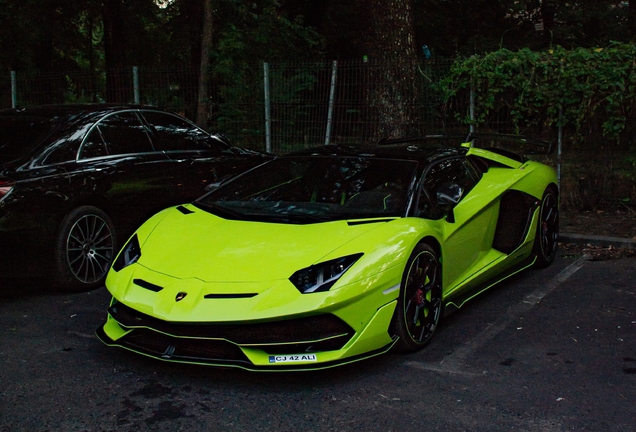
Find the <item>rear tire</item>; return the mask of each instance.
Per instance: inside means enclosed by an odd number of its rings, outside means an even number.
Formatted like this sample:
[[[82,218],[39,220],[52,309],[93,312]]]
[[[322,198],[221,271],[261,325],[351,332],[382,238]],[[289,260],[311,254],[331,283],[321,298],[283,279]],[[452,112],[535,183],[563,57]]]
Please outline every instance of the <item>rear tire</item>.
[[[533,250],[537,258],[534,265],[537,268],[544,268],[550,265],[555,259],[558,246],[559,226],[559,208],[557,190],[551,186],[545,189],[541,203],[539,218]]]
[[[402,280],[399,297],[394,314],[391,327],[392,333],[399,338],[396,344],[396,348],[401,351],[412,352],[418,351],[428,344],[436,329],[442,313],[442,301],[441,266],[436,251],[426,243],[420,243],[414,249],[407,263]]]
[[[57,235],[54,253],[55,261],[55,274],[58,287],[63,290],[78,292],[90,290],[102,286],[116,253],[116,237],[114,225],[109,217],[100,209],[90,206],[81,206],[71,211],[63,220]]]

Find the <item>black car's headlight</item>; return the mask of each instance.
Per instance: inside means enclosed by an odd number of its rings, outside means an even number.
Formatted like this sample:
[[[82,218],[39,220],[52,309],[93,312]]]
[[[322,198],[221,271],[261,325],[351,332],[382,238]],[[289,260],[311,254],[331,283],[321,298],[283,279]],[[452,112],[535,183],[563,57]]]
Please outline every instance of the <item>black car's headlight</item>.
[[[303,294],[308,293],[320,292],[329,290],[337,281],[363,254],[360,253],[343,257],[307,267],[294,273],[289,279],[296,288]]]
[[[141,257],[141,251],[137,235],[135,234],[129,241],[123,249],[115,261],[112,266],[113,270],[117,272],[134,263]]]

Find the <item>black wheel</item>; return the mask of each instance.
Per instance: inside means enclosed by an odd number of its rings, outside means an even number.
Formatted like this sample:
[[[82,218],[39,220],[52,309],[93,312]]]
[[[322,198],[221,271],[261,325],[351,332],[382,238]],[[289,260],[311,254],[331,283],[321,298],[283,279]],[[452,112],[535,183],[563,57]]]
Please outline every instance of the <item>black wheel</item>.
[[[539,218],[533,251],[537,258],[534,265],[538,268],[543,268],[548,266],[554,261],[558,247],[559,225],[559,214],[558,197],[555,188],[549,187],[545,191],[542,199]]]
[[[116,252],[115,246],[116,242],[115,230],[112,221],[102,210],[89,206],[82,206],[73,210],[64,218],[57,236],[55,253],[56,275],[59,288],[71,291],[83,291],[92,289],[102,285]]]
[[[441,267],[437,254],[428,244],[421,243],[413,251],[407,263],[403,277],[398,301],[392,323],[392,333],[400,338],[395,347],[400,350],[413,352],[421,349],[430,341],[437,326],[442,312],[442,300]]]

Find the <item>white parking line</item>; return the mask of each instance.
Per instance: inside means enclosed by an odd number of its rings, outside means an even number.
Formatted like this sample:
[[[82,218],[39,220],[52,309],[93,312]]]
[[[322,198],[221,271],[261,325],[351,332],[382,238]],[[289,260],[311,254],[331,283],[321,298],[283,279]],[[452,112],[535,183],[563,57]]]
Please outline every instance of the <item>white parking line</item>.
[[[476,373],[461,370],[466,366],[464,360],[476,350],[495,337],[513,321],[536,305],[547,295],[553,291],[581,268],[583,267],[588,258],[585,254],[562,271],[554,278],[542,288],[536,290],[527,296],[518,304],[514,307],[510,308],[506,316],[496,322],[489,325],[478,335],[438,363],[431,363],[411,361],[406,363],[408,366],[431,371],[472,376],[480,376],[484,373]]]

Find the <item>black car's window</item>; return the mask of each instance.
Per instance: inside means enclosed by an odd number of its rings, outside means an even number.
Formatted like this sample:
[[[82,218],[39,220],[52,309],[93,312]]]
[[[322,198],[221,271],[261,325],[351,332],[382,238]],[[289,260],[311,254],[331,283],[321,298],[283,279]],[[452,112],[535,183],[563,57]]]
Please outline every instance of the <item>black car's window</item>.
[[[83,159],[107,156],[108,152],[106,145],[99,129],[95,126],[85,139],[80,152],[79,159]]]
[[[328,157],[310,156],[279,158],[248,172],[200,199],[197,204],[203,208],[224,217],[254,220],[294,223],[307,223],[319,221],[381,217],[397,217],[404,216],[410,189],[417,167],[417,161],[360,157]]]
[[[142,124],[137,116],[134,112],[124,112],[108,116],[102,120],[94,127],[85,140],[80,153],[81,159],[111,155],[141,153],[150,152],[154,150],[149,138],[146,127]]]
[[[2,116],[0,119],[0,162],[11,161],[18,159],[27,155],[43,142],[54,130],[58,124],[54,119],[39,117]]]
[[[69,132],[53,140],[49,146],[45,156],[42,162],[43,165],[50,165],[64,163],[76,160],[78,150],[82,135],[77,131],[67,131]]]
[[[418,216],[430,219],[439,219],[446,215],[447,208],[437,204],[437,192],[443,187],[453,184],[460,186],[463,192],[462,197],[466,196],[469,192],[476,184],[479,178],[473,166],[465,161],[463,158],[453,158],[441,161],[431,166],[425,175],[418,204]]]
[[[156,149],[168,152],[173,151],[202,150],[219,152],[227,147],[211,137],[208,133],[196,126],[174,115],[152,111],[144,111],[142,114],[150,126],[154,129],[156,137],[155,144]]]

